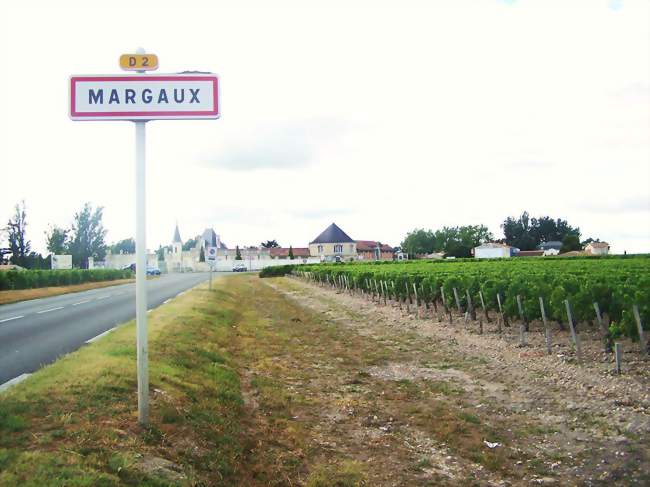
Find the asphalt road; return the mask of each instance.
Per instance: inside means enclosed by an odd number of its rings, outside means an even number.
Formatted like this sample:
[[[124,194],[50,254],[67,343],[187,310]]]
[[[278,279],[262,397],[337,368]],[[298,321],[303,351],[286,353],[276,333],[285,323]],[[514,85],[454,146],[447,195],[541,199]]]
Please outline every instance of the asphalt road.
[[[41,367],[54,361],[60,356],[76,350],[89,340],[135,317],[135,283],[127,284],[4,305],[0,305],[0,386],[13,379],[33,372]],[[147,281],[148,309],[153,309],[182,292],[208,279],[208,273],[163,274],[160,278]]]

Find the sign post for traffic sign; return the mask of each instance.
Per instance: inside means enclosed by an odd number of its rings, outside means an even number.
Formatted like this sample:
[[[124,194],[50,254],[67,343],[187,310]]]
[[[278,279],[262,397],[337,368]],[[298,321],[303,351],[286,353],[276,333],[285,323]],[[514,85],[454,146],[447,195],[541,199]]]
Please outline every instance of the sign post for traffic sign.
[[[158,57],[146,53],[140,48],[135,55],[123,55],[120,59],[121,69],[138,71],[133,75],[87,76],[70,76],[70,118],[75,121],[110,120],[127,120],[135,123],[136,194],[136,300],[138,411],[139,423],[147,426],[149,415],[148,346],[147,337],[146,255],[145,160],[146,122],[151,120],[174,119],[215,119],[220,117],[219,90],[219,78],[213,74],[188,74],[148,75],[145,71],[158,68]]]
[[[212,276],[212,274],[213,268],[216,262],[216,254],[217,248],[215,247],[206,247],[206,261],[208,262],[210,270],[209,276],[209,290],[211,290]]]

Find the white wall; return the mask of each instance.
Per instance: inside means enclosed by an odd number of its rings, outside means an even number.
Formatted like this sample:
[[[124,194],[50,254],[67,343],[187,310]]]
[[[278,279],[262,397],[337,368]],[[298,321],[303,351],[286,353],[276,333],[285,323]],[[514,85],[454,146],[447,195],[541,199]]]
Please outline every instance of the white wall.
[[[474,249],[475,251],[475,258],[499,258],[510,257],[510,249],[505,247],[489,248],[482,248],[478,247]]]

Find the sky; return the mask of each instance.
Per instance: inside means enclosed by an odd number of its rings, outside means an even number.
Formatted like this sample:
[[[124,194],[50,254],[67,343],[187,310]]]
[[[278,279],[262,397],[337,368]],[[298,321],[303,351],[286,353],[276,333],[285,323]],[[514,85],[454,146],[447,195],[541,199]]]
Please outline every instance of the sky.
[[[161,74],[195,69],[219,74],[222,112],[220,120],[154,121],[147,124],[147,248],[170,243],[176,221],[184,240],[212,226],[230,248],[275,239],[283,246],[304,247],[334,221],[354,239],[376,240],[397,246],[412,229],[485,223],[498,239],[504,218],[524,212],[565,219],[587,236],[610,242],[613,252],[650,252],[650,3],[645,0],[513,0],[272,2],[166,1],[112,1],[6,2],[0,5],[0,223],[7,222],[17,201],[26,200],[29,235],[34,249],[45,253],[45,233],[51,224],[66,227],[85,202],[103,207],[108,243],[135,235],[135,125],[129,121],[74,122],[69,119],[68,77],[75,74],[119,74],[119,56],[141,47],[159,56]]]

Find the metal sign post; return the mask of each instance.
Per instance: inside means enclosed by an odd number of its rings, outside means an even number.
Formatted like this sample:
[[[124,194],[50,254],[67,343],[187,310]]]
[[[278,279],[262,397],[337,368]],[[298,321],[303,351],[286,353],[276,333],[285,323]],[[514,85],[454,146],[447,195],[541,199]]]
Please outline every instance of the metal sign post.
[[[146,205],[145,162],[146,120],[134,121],[135,126],[136,158],[136,325],[137,359],[138,407],[138,414],[139,422],[144,425],[148,425],[149,408],[148,344],[147,321],[146,266]],[[144,49],[138,48],[138,54],[144,54]]]
[[[216,262],[216,255],[217,247],[206,247],[206,259],[209,264],[210,271],[209,272],[209,290],[212,291],[212,276],[213,268]]]
[[[147,53],[141,47],[136,54],[124,55],[119,59],[123,69],[138,71],[135,75],[85,76],[70,76],[70,119],[83,121],[100,120],[127,120],[135,123],[136,188],[136,312],[138,415],[140,424],[149,425],[149,387],[148,364],[146,273],[147,266],[146,251],[145,164],[146,122],[151,120],[176,119],[217,119],[220,115],[218,76],[211,74],[186,74],[152,75],[146,74],[147,70],[158,69],[158,57]]]

